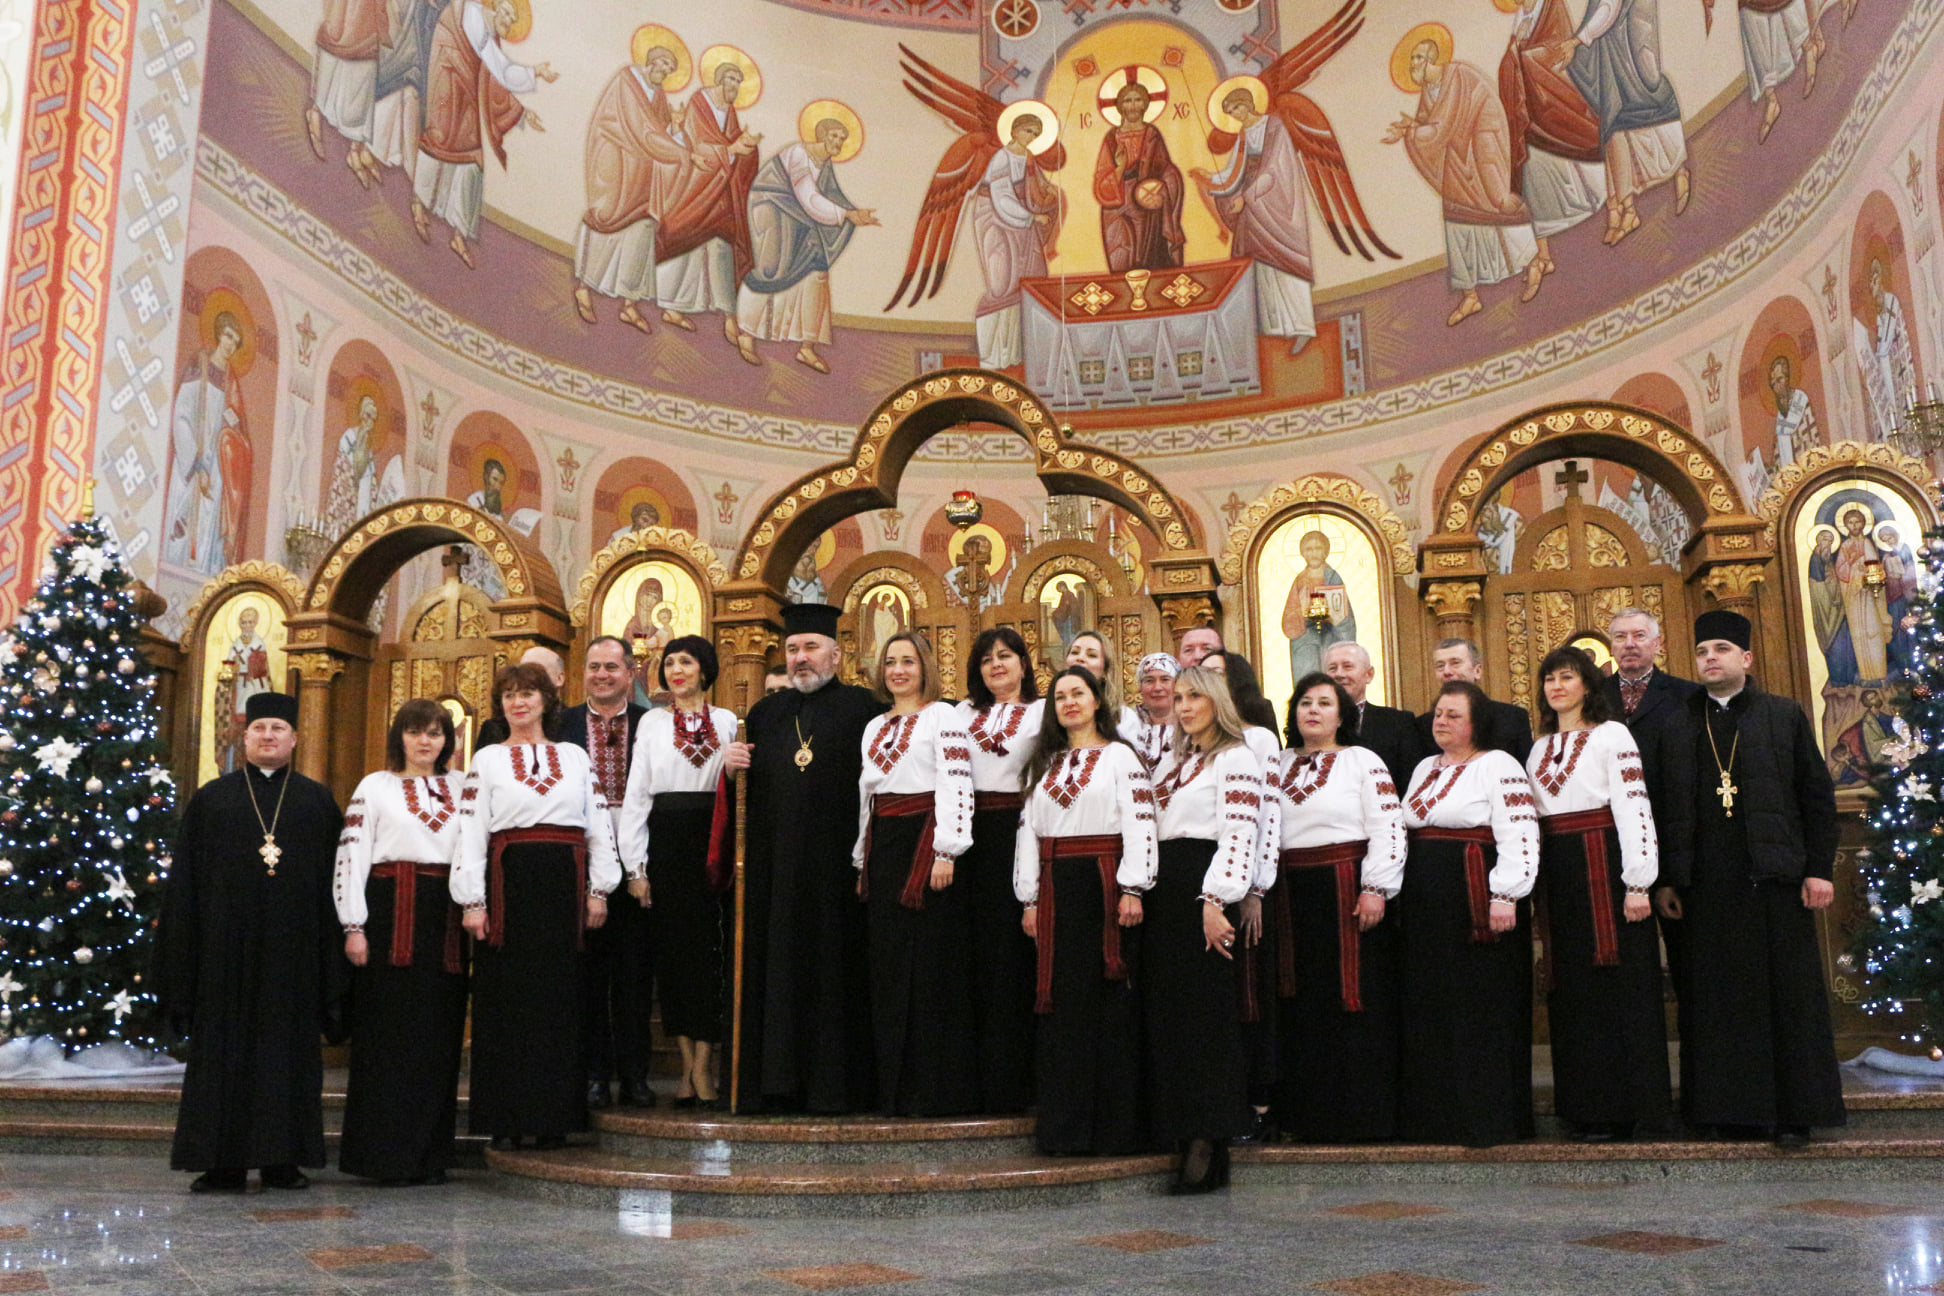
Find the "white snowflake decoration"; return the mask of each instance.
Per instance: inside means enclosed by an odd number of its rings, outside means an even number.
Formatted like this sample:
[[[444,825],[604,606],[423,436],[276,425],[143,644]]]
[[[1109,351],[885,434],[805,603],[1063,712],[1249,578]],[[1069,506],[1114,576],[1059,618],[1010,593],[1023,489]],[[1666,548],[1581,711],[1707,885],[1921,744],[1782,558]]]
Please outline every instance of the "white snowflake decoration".
[[[77,546],[70,554],[74,572],[85,579],[99,583],[104,575],[115,568],[114,556],[101,548],[85,546]]]
[[[117,1024],[121,1022],[122,1018],[133,1011],[133,999],[126,989],[117,992],[111,999],[108,1005],[115,1017]]]
[[[1944,882],[1932,879],[1912,885],[1911,903],[1917,906],[1944,897]]]
[[[1898,795],[1905,800],[1920,801],[1936,801],[1929,780],[1912,774],[1898,789]]]
[[[36,750],[35,755],[42,768],[61,778],[67,777],[69,765],[84,752],[81,747],[64,738],[57,738]]]
[[[1881,750],[1883,756],[1889,761],[1893,768],[1901,770],[1917,758],[1927,753],[1929,749],[1921,737],[1915,734],[1900,716],[1891,721],[1898,740],[1884,744]]]

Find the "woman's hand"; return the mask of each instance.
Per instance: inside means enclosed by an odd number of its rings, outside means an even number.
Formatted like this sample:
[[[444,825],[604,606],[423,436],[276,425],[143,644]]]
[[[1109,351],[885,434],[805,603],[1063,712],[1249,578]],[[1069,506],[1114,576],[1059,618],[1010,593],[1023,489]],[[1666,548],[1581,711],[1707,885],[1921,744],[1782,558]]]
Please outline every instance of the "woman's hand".
[[[346,932],[345,941],[345,956],[353,966],[362,967],[368,963],[368,944],[365,934],[361,931]]]
[[[487,911],[483,908],[466,910],[461,921],[464,928],[475,940],[485,940],[487,936]]]
[[[1489,925],[1494,933],[1510,932],[1515,928],[1517,919],[1516,904],[1508,901],[1494,900],[1490,903]]]
[[[587,914],[586,925],[589,929],[595,929],[604,925],[608,914],[607,900],[604,896],[590,894],[587,898],[586,907]]]
[[[1133,894],[1123,894],[1119,902],[1119,925],[1124,928],[1136,927],[1143,921],[1144,913],[1141,897]]]
[[[1037,905],[1029,903],[1024,907],[1022,917],[1022,928],[1028,937],[1037,940],[1038,935],[1037,912]]]
[[[1647,895],[1630,893],[1624,899],[1623,912],[1625,920],[1630,923],[1639,922],[1649,918],[1653,909]]]
[[[1260,943],[1262,924],[1262,897],[1251,894],[1241,902],[1239,913],[1242,942],[1245,947],[1255,947]]]
[[[935,856],[931,872],[930,887],[933,891],[941,891],[952,885],[955,872],[955,860],[946,856]]]
[[[1382,895],[1364,891],[1359,897],[1355,910],[1359,932],[1369,931],[1383,920],[1386,910],[1386,900]]]
[[[650,889],[648,880],[645,875],[630,880],[628,884],[628,893],[644,908],[651,906]]]
[[[1203,907],[1202,923],[1205,939],[1205,948],[1218,953],[1226,959],[1233,959],[1234,929],[1226,917],[1221,906],[1205,901]]]

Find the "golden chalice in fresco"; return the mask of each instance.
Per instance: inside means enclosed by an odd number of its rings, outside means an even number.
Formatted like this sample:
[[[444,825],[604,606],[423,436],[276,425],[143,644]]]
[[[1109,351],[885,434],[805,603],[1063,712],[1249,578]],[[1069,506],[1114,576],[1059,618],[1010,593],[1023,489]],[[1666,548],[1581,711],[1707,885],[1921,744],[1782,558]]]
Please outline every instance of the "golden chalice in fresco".
[[[1146,289],[1153,273],[1147,269],[1135,269],[1126,272],[1124,277],[1131,293],[1130,309],[1136,311],[1146,310],[1148,304],[1145,295]]]

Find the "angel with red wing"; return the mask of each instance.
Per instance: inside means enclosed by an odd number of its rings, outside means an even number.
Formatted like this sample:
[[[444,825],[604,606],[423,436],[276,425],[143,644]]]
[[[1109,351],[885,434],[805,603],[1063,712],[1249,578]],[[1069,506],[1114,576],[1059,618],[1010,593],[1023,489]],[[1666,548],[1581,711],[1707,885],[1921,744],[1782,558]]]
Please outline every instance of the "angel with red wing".
[[[1324,25],[1275,60],[1259,78],[1244,75],[1225,81],[1211,95],[1209,149],[1214,156],[1231,155],[1215,175],[1198,168],[1190,173],[1224,227],[1232,257],[1254,260],[1259,333],[1293,339],[1291,355],[1300,352],[1315,332],[1311,291],[1314,280],[1307,207],[1313,200],[1339,250],[1374,261],[1378,255],[1400,258],[1377,234],[1362,207],[1338,139],[1322,109],[1299,90],[1362,28],[1365,0],[1349,0]]]
[[[946,74],[901,44],[905,88],[962,132],[937,165],[923,202],[904,274],[886,309],[934,297],[941,287],[962,216],[968,211],[985,287],[975,311],[979,358],[985,368],[1005,368],[1022,363],[1021,280],[1047,275],[1063,215],[1061,194],[1045,174],[1064,165],[1064,147],[1057,141],[1059,119],[1047,105],[1029,99],[1009,105]]]

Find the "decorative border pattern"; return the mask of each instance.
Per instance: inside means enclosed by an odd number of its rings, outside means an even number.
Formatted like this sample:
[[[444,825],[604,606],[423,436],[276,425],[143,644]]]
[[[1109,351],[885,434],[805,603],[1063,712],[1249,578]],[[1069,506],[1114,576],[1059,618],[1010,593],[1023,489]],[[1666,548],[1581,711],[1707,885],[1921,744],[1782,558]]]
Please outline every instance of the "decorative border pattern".
[[[877,585],[887,583],[896,585],[906,593],[914,613],[928,610],[929,600],[922,583],[912,574],[896,566],[880,566],[865,571],[852,580],[846,594],[842,611],[847,615],[855,615],[865,592]],[[854,658],[854,652],[845,655]]]
[[[1097,593],[1102,597],[1118,597],[1123,592],[1117,588],[1117,577],[1125,574],[1116,569],[1116,576],[1111,576],[1097,563],[1081,554],[1070,553],[1057,555],[1032,568],[1027,581],[1022,588],[1019,601],[1028,604],[1038,603],[1045,582],[1056,576],[1069,573],[1080,575],[1097,588]]]
[[[429,498],[403,501],[373,514],[346,531],[329,551],[312,578],[302,609],[314,613],[332,606],[338,584],[350,565],[370,542],[398,527],[432,525],[463,533],[495,562],[509,598],[533,597],[557,606],[560,600],[557,580],[549,567],[489,515],[448,499]]]
[[[275,562],[251,560],[227,568],[206,583],[186,610],[182,622],[185,632],[193,636],[204,611],[234,588],[245,585],[256,585],[284,597],[286,615],[296,611],[304,604],[305,584],[301,578]]]
[[[1369,522],[1388,549],[1393,574],[1406,577],[1415,570],[1416,560],[1408,529],[1379,496],[1353,480],[1332,474],[1313,474],[1271,488],[1242,510],[1229,530],[1218,568],[1225,584],[1241,584],[1245,557],[1258,532],[1273,516],[1294,505],[1331,501],[1353,510]]]
[[[826,16],[883,26],[952,31],[971,31],[978,27],[982,0],[768,0],[772,4]]]
[[[1844,440],[1825,446],[1813,446],[1798,460],[1777,472],[1760,498],[1756,511],[1764,522],[1764,539],[1772,549],[1776,541],[1776,531],[1789,498],[1805,480],[1830,468],[1845,465],[1874,466],[1889,470],[1918,485],[1933,506],[1944,504],[1944,486],[1924,461],[1903,453],[1891,445]]]
[[[37,554],[78,510],[93,443],[115,226],[115,193],[126,124],[125,106],[134,42],[132,0],[44,0],[36,5],[33,53],[28,70],[16,208],[0,336],[0,379],[8,395],[0,407],[0,539],[0,620],[10,621],[38,570]]]
[[[593,593],[604,575],[621,559],[637,554],[668,553],[699,569],[705,574],[711,588],[703,592],[705,603],[713,603],[713,589],[726,583],[730,575],[713,548],[687,530],[655,526],[627,534],[596,553],[578,580],[575,600],[570,609],[570,623],[577,627],[585,623],[591,611]]]

